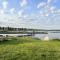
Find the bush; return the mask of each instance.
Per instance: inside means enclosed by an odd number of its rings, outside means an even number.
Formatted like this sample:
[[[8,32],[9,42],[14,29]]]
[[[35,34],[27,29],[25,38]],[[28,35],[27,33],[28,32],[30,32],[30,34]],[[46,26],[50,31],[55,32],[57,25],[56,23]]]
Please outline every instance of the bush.
[[[60,39],[51,39],[54,41],[60,41]]]

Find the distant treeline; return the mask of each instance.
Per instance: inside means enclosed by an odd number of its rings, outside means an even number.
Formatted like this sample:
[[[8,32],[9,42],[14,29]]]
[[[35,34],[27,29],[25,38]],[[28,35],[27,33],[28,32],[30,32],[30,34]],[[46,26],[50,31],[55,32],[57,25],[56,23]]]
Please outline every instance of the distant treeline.
[[[28,28],[19,28],[7,27],[0,27],[0,31],[55,31],[60,31],[60,29],[56,30],[58,29],[54,29],[54,30],[53,29],[49,30],[45,29],[36,29],[30,28],[32,29]]]
[[[46,34],[48,33],[43,31],[42,33],[42,29],[40,33],[40,29],[35,29],[23,28],[19,28],[7,27],[0,27],[0,34],[21,34],[19,33],[23,34],[27,34],[25,33],[30,34]]]
[[[32,29],[26,28],[19,28],[7,27],[0,27],[0,31],[36,31],[36,29]]]

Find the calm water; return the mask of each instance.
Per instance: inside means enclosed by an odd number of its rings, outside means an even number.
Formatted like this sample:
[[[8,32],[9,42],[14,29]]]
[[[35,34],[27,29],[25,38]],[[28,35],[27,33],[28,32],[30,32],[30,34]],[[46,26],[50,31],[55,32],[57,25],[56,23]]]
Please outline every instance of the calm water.
[[[49,39],[60,39],[60,33],[50,33],[50,32],[47,34],[36,34],[34,37],[38,38],[43,39],[47,36]]]
[[[44,39],[46,36],[50,39],[56,39],[56,38],[60,39],[60,33],[54,33],[48,32],[48,34],[34,34],[36,35],[32,37],[37,38]],[[28,34],[0,34],[1,35],[7,36],[5,35],[13,36],[17,36],[26,35]]]

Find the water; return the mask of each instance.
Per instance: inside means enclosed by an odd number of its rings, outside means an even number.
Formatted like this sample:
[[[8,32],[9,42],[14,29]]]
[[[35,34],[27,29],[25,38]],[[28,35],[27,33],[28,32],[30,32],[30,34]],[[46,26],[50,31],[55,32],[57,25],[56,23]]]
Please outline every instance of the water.
[[[51,39],[60,39],[60,33],[56,33],[48,32],[48,34],[36,34],[32,37],[42,39],[46,38]],[[22,36],[20,35],[24,36],[22,35],[28,35],[26,34],[0,34],[0,35],[7,36],[5,35],[14,36]]]
[[[35,36],[33,37],[43,39],[46,37],[50,39],[60,39],[60,33],[53,33],[49,32],[48,34],[35,34]]]
[[[12,36],[19,36],[28,35],[26,34],[0,34],[0,35],[7,36],[5,35]]]

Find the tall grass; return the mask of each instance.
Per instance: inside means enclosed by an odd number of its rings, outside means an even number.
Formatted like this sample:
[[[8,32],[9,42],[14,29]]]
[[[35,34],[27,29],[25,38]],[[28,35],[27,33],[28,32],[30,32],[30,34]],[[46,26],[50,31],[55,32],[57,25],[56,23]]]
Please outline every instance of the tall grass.
[[[0,60],[60,60],[60,42],[58,41],[47,41],[47,42],[39,40],[40,39],[36,39],[29,37],[22,37],[18,38],[20,37],[16,38],[12,37],[14,38],[10,38],[12,39],[7,41],[1,42],[0,43]]]

